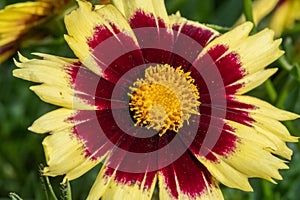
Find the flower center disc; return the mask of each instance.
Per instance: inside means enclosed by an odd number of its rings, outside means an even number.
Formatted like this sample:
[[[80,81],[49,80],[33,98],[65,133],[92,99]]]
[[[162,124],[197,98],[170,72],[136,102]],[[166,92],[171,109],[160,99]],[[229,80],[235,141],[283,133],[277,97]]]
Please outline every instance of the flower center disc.
[[[199,100],[200,96],[196,86],[194,84],[194,79],[190,76],[190,72],[185,73],[180,67],[176,68],[176,69],[166,64],[164,65],[150,66],[145,71],[145,78],[136,80],[133,85],[133,87],[130,87],[131,93],[129,94],[130,98],[129,106],[131,111],[133,112],[133,118],[135,121],[135,125],[142,126],[149,128],[152,128],[158,131],[161,137],[168,129],[177,132],[183,126],[183,122],[189,120],[191,114],[195,114],[199,115],[198,107],[200,104]]]

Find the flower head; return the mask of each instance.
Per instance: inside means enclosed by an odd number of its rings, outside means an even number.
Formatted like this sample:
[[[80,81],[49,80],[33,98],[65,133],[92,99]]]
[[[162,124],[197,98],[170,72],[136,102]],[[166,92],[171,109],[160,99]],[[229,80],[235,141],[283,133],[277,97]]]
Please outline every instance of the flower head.
[[[43,142],[48,166],[44,168],[43,173],[48,176],[65,175],[65,180],[72,180],[82,175],[102,161],[103,165],[87,199],[124,199],[133,197],[137,199],[150,199],[158,181],[160,199],[223,199],[217,180],[227,186],[247,191],[252,190],[247,178],[254,177],[263,178],[272,182],[276,179],[281,179],[278,169],[288,169],[285,161],[278,157],[290,159],[293,152],[286,146],[286,142],[296,142],[297,138],[290,136],[289,132],[279,121],[295,119],[298,115],[278,109],[263,101],[243,94],[258,86],[275,73],[276,69],[264,68],[284,54],[278,47],[282,40],[274,40],[273,31],[266,29],[254,35],[249,36],[253,24],[247,22],[222,35],[216,31],[201,24],[183,18],[179,14],[168,16],[163,0],[115,0],[111,4],[93,7],[89,2],[78,0],[79,8],[64,18],[68,33],[65,38],[78,59],[70,59],[44,54],[35,54],[43,59],[28,59],[20,55],[20,61],[15,63],[20,69],[14,70],[14,76],[41,84],[30,87],[43,101],[62,107],[47,114],[36,120],[29,129],[37,133],[49,133]]]
[[[58,12],[59,8],[70,1],[68,0],[61,1],[55,0],[38,0],[34,2],[30,2],[18,3],[6,6],[3,10],[0,10],[0,63],[4,61],[16,52],[18,48],[21,44],[28,36],[33,37],[34,33],[29,31],[33,28],[42,23],[45,18]]]

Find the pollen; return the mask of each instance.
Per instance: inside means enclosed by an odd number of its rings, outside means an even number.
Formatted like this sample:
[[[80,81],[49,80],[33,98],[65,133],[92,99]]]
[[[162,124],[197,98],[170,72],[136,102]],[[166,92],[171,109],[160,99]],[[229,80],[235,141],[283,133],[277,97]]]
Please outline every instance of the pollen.
[[[190,72],[185,72],[179,67],[175,69],[169,65],[165,64],[165,65],[150,66],[145,71],[144,78],[137,79],[134,83],[132,87],[130,87],[131,92],[128,94],[130,98],[129,107],[136,126],[141,126],[149,129],[152,128],[158,131],[161,137],[167,130],[178,132],[186,120],[187,124],[192,114],[199,115],[200,95],[197,88],[194,84],[194,79],[190,76]]]

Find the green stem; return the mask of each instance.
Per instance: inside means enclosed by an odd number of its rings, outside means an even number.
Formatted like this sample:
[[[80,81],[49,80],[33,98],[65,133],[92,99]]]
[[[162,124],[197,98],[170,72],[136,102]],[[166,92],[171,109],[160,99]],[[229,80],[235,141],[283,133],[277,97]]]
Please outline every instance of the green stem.
[[[254,22],[252,8],[252,0],[244,0],[244,13],[246,20],[247,21],[248,21],[252,22],[254,26],[251,32],[252,34],[256,32],[257,32],[257,30]]]
[[[278,96],[277,92],[271,80],[269,79],[265,82],[265,86],[269,97],[271,102],[274,103],[275,103],[276,100]]]
[[[45,176],[46,184],[48,185],[46,185],[50,193],[50,198],[48,199],[52,200],[50,199],[57,200],[58,200],[53,189],[49,179],[49,177]]]
[[[270,186],[270,183],[264,180],[262,182],[262,186],[265,199],[268,200],[273,200],[274,198],[272,190]]]
[[[278,63],[284,70],[289,71],[294,67],[287,61],[289,60],[287,60],[285,55],[281,56],[277,61]]]
[[[280,108],[284,108],[284,103],[293,87],[295,87],[295,86],[297,82],[292,80],[290,77],[285,83],[282,89],[281,90],[280,94],[277,100],[275,106],[276,104],[276,107]]]
[[[225,27],[213,24],[206,24],[207,27],[208,25],[208,27],[213,29],[221,33],[225,33],[229,31],[230,30],[232,29],[228,27]]]

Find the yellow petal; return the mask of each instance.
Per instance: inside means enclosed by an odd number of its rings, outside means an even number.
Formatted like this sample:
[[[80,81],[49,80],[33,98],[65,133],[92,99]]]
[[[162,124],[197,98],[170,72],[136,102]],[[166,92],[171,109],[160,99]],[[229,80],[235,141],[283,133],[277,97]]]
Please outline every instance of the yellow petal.
[[[6,6],[4,9],[0,11],[0,20],[23,20],[25,19],[21,17],[23,16],[38,15],[43,16],[48,14],[51,13],[51,4],[44,2],[26,2],[22,3],[18,3]]]
[[[280,57],[284,52],[278,49],[282,39],[274,40],[274,31],[267,29],[253,35],[249,36],[249,34],[253,26],[251,22],[245,22],[232,30],[226,33],[215,39],[205,47],[203,53],[198,57],[200,57],[211,48],[217,45],[224,45],[228,47],[227,52],[223,56],[233,52],[238,55],[243,69],[245,70],[244,74],[248,75],[253,74],[263,69],[270,64]]]
[[[154,190],[156,181],[156,177],[155,177],[150,188],[146,190],[147,189],[143,189],[144,187],[144,183],[143,181],[140,185],[136,183],[131,185],[125,184],[124,184],[113,179],[110,182],[103,196],[102,197],[103,200],[117,200],[121,199],[126,200],[130,200],[134,197],[136,199],[147,200],[151,200],[152,195]],[[144,182],[146,179],[147,173],[145,173]]]
[[[282,39],[274,40],[274,32],[269,29],[264,29],[264,30],[254,35],[250,36],[246,39],[242,41],[235,47],[229,47],[229,51],[235,52],[240,56],[240,60],[243,66],[249,74],[254,73],[262,69],[270,64],[280,57],[285,53],[278,48],[281,43]]]
[[[199,161],[203,163],[217,180],[230,187],[236,188],[247,191],[253,191],[248,181],[248,178],[256,177],[263,178],[274,183],[273,178],[281,180],[282,178],[277,169],[287,169],[288,167],[284,161],[274,156],[269,150],[271,149],[276,150],[276,145],[264,135],[252,128],[232,121],[226,121],[234,130],[233,134],[235,134],[238,138],[235,151],[225,156],[221,156],[214,153],[212,154],[217,157],[217,163],[198,156]]]
[[[15,64],[20,68],[13,71],[13,75],[16,77],[35,82],[43,84],[35,86],[29,87],[43,100],[49,103],[67,108],[74,109],[85,109],[90,110],[96,108],[96,106],[81,99],[76,95],[81,92],[75,91],[71,81],[71,77],[68,72],[66,68],[71,67],[77,62],[77,60],[64,58],[43,54],[35,54],[44,58],[43,60],[37,59],[24,59],[23,55],[19,58],[21,62],[15,61]]]
[[[11,33],[7,34],[1,34],[0,44],[1,48],[4,48],[5,46],[14,45],[14,43],[18,38],[18,36],[16,35],[12,35]],[[17,35],[19,32],[16,32]]]
[[[65,67],[72,64],[68,63],[64,65],[59,66],[58,63],[49,61],[47,60],[32,60],[30,61],[25,63],[21,63],[15,62],[16,65],[22,69],[17,69],[13,71],[13,75],[16,77],[26,80],[38,83],[46,83],[46,84],[58,86],[63,87],[71,87],[70,84],[70,79],[67,74],[64,68]]]
[[[56,131],[68,128],[73,127],[73,124],[71,122],[67,121],[68,119],[75,115],[76,111],[68,109],[62,108],[55,110],[48,113],[44,115],[38,119],[33,123],[31,127],[28,128],[29,130],[34,132],[43,134],[44,133],[48,133],[54,131]]]
[[[258,121],[253,123],[254,128],[260,133],[266,137],[270,141],[275,145],[275,148],[270,148],[268,147],[265,149],[275,154],[287,159],[290,160],[293,152],[292,151],[286,144],[286,142],[297,142],[298,140],[297,138],[290,136],[286,136],[284,137],[271,129],[274,127],[270,127],[270,122],[269,124],[263,123],[266,121]],[[276,126],[279,122],[272,120],[271,121],[273,126],[276,127]],[[260,120],[260,118],[255,118],[255,120]]]
[[[252,7],[253,13],[253,19],[255,24],[257,24],[265,17],[269,14],[271,13],[271,12],[275,7],[279,1],[280,0],[255,0],[257,1],[253,1]],[[236,25],[240,24],[245,21],[245,17],[243,14],[236,23]]]
[[[142,11],[146,13],[144,14],[150,15],[148,14],[152,15],[155,19],[157,25],[158,27],[158,19],[162,20],[165,24],[169,24],[169,20],[168,16],[164,2],[164,0],[133,0],[129,1],[125,0],[112,0],[113,5],[115,6],[121,11],[128,21],[135,15],[137,11]]]
[[[130,36],[135,42],[136,40],[132,31],[129,25],[122,14],[113,6],[109,4],[102,6],[98,9],[93,9],[92,4],[86,1],[78,0],[79,8],[74,11],[70,14],[65,17],[65,22],[68,33],[65,38],[69,45],[80,60],[87,67],[95,73],[99,75],[101,74],[101,68],[96,64],[97,58],[94,58],[92,54],[94,47],[89,46],[88,42],[93,39],[96,33],[96,29],[100,27],[104,27],[108,29],[115,37],[117,37],[112,26],[114,26],[121,32],[123,32]]]
[[[275,145],[273,148],[269,148],[268,150],[273,153],[283,157],[287,159],[291,159],[292,150],[288,148],[285,142],[297,142],[298,138],[291,136],[289,132],[286,127],[281,124],[278,120],[292,120],[300,117],[299,115],[286,111],[279,109],[264,101],[258,99],[254,97],[246,96],[235,96],[234,99],[240,102],[247,104],[251,103],[255,107],[252,109],[240,109],[249,112],[249,117],[255,120],[252,124],[254,129],[261,134],[266,137],[269,141]]]
[[[31,86],[30,89],[36,93],[42,100],[48,103],[67,108],[71,109],[82,110],[95,110],[96,106],[92,105],[77,97],[72,89],[66,87],[64,88],[46,84],[42,84],[42,85],[35,86]]]
[[[274,12],[274,13],[271,17],[270,24],[270,28],[273,29],[278,36],[287,28],[292,28],[295,22],[295,21],[300,19],[300,15],[299,11],[300,7],[300,2],[297,0],[288,0],[290,1],[285,1],[280,4]]]
[[[43,145],[45,152],[47,164],[48,166],[43,169],[43,174],[47,176],[54,176],[67,174],[68,172],[77,167],[83,163],[88,159],[85,155],[83,144],[79,139],[72,135],[72,129],[65,129],[60,131],[56,132],[51,135],[46,137],[43,142]]]
[[[5,51],[1,50],[0,63],[5,60],[14,53],[19,44],[17,42],[24,34],[28,32],[28,30],[39,23],[43,17],[47,16],[51,12],[50,8],[52,7],[48,3],[42,2],[26,2],[24,3],[20,3],[14,4],[7,6],[2,10],[0,10],[0,49],[7,47],[5,46],[10,46],[14,47]]]
[[[1,46],[0,48],[1,53],[0,56],[0,63],[4,62],[6,60],[16,52],[15,48],[10,49],[3,51],[1,50]]]
[[[236,169],[220,159],[219,158],[217,163],[215,163],[208,161],[201,157],[198,157],[198,160],[205,165],[212,175],[219,181],[223,184],[229,187],[233,188],[237,188],[246,191],[253,191],[252,187],[251,186],[248,181],[248,177],[243,174]]]
[[[212,34],[208,40],[207,43],[212,42],[210,41],[217,37],[216,36],[220,35],[220,33],[204,25],[194,21],[189,20],[185,19],[187,18],[181,17],[179,12],[176,12],[178,13],[169,16],[169,24],[171,28],[174,25],[179,25],[178,32],[181,32],[183,26],[186,25],[191,25],[197,28],[205,30],[209,30]]]
[[[104,164],[101,169],[91,189],[87,198],[87,200],[94,200],[99,199],[103,196],[106,191],[108,186],[113,179],[113,178],[115,175],[116,171],[110,176],[105,175],[107,168],[104,162]]]
[[[235,82],[230,85],[236,85],[240,84],[244,85],[235,93],[238,94],[243,94],[248,92],[257,87],[263,83],[270,77],[275,73],[276,73],[277,69],[276,68],[272,68],[272,69],[261,70],[252,74],[250,74]]]
[[[43,143],[44,147],[48,166],[43,171],[45,175],[54,176],[61,175],[65,175],[64,182],[67,180],[72,180],[77,178],[84,174],[92,168],[98,164],[105,158],[107,154],[105,154],[101,157],[96,159],[92,158],[94,155],[86,156],[85,151],[84,143],[77,138],[73,131],[74,123],[69,120],[72,117],[77,113],[77,111],[61,108],[48,113],[41,117],[33,123],[33,125],[28,129],[37,133],[48,133],[52,134],[44,139]],[[81,122],[75,122],[76,124]]]
[[[199,195],[195,197],[192,198],[181,191],[178,183],[179,180],[175,177],[176,181],[176,185],[178,192],[178,199],[186,199],[205,200],[211,200],[215,199],[218,200],[222,200],[223,198],[222,192],[221,191],[218,185],[215,180],[212,180],[213,183],[211,184],[206,183],[206,187],[203,192]],[[170,192],[166,186],[168,181],[166,179],[161,173],[158,173],[158,178],[159,194],[159,198],[161,199],[168,200],[172,200],[175,198],[174,197]],[[203,174],[203,179],[205,180],[206,178]]]
[[[289,120],[293,120],[299,118],[300,116],[296,114],[283,110],[279,109],[275,107],[269,103],[254,97],[242,95],[233,96],[235,97],[233,98],[240,102],[242,102],[246,104],[250,104],[255,106],[257,108],[253,109],[247,109],[247,112],[249,112],[254,115],[257,114],[259,114],[265,117],[270,118],[271,118],[282,121]]]
[[[98,199],[100,198],[104,200],[117,200],[122,199],[127,200],[131,200],[133,197],[137,199],[150,200],[152,196],[155,187],[156,179],[156,175],[155,177],[152,181],[152,183],[150,187],[145,189],[145,183],[147,175],[147,173],[144,174],[144,178],[142,182],[140,183],[135,182],[135,183],[130,184],[130,185],[116,180],[116,171],[115,169],[112,175],[106,175],[105,173],[108,168],[104,164],[89,194],[87,199],[90,200]]]
[[[239,43],[247,38],[253,26],[254,25],[250,22],[246,22],[227,32],[219,37],[215,39],[204,48],[206,51],[211,48],[217,45],[222,44],[229,47],[234,47],[238,45]]]
[[[83,175],[89,171],[91,169],[97,165],[104,160],[107,155],[106,153],[105,155],[101,157],[96,160],[87,159],[79,165],[66,173],[64,178],[63,182],[66,182],[68,180],[73,180]]]

